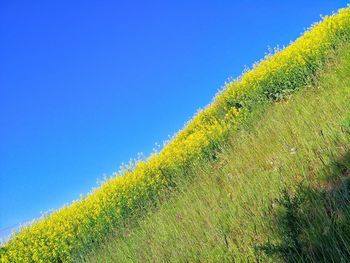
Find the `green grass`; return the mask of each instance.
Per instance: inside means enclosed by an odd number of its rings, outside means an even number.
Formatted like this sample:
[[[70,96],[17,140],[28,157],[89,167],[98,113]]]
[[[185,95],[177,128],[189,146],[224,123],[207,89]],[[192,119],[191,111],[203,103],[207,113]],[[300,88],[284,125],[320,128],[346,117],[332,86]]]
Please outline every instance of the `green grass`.
[[[256,110],[245,126],[234,132],[213,163],[194,166],[195,173],[189,181],[181,182],[180,186],[169,198],[148,214],[137,214],[116,231],[100,246],[95,248],[84,261],[91,262],[276,262],[345,262],[350,256],[350,180],[350,83],[350,47],[345,47],[338,59],[325,72],[315,85],[296,93],[290,98]]]
[[[86,195],[23,228],[12,236],[0,249],[0,262],[73,262],[90,254],[92,260],[187,261],[220,261],[238,259],[252,260],[262,256],[264,261],[276,257],[292,260],[297,256],[306,260],[313,255],[324,255],[324,249],[334,248],[330,254],[334,258],[347,256],[346,230],[347,214],[342,210],[334,210],[335,205],[328,205],[330,199],[346,203],[341,198],[346,191],[347,180],[325,184],[327,177],[332,177],[324,171],[332,169],[332,174],[347,174],[346,159],[337,161],[337,154],[317,151],[329,142],[325,136],[334,131],[334,139],[339,137],[335,130],[325,127],[310,134],[301,132],[319,124],[315,120],[317,113],[310,111],[329,109],[323,103],[338,99],[322,92],[330,85],[335,89],[340,87],[340,81],[346,82],[346,58],[336,61],[336,56],[350,40],[350,11],[348,7],[316,23],[299,38],[284,49],[266,56],[236,80],[226,84],[224,88],[205,109],[201,110],[158,152],[154,152],[145,160],[140,160],[114,175]],[[326,229],[310,224],[308,208],[315,202],[324,208],[315,211],[326,211],[320,218],[329,222]],[[288,98],[312,85],[314,90],[294,98],[300,109],[278,115]],[[333,106],[332,110],[317,118],[333,121],[341,111]],[[315,87],[328,66],[333,67],[321,82],[321,90]],[[342,65],[338,71],[343,71],[343,77],[337,71],[333,61]],[[320,178],[324,178],[324,189],[314,182],[320,182]],[[277,108],[266,107],[279,100]],[[338,221],[334,214],[339,214],[346,219]],[[329,149],[339,150],[335,141]],[[304,149],[311,149],[316,156],[311,155]],[[314,95],[322,97],[314,103]],[[305,176],[312,170],[315,176]],[[285,117],[290,122],[282,124]],[[304,229],[314,229],[305,234]],[[302,126],[297,122],[308,122]],[[304,96],[309,98],[299,102]],[[293,115],[296,122],[290,120]],[[315,161],[320,159],[317,167]],[[317,134],[322,136],[318,141]]]

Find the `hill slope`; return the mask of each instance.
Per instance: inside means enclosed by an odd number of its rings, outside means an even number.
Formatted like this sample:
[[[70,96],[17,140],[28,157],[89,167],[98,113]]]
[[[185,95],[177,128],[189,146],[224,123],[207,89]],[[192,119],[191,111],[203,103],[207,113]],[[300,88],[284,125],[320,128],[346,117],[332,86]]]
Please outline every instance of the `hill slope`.
[[[199,112],[173,140],[158,153],[155,153],[145,161],[140,161],[131,169],[121,172],[121,176],[111,179],[87,196],[23,229],[0,249],[1,262],[65,262],[80,258],[87,254],[116,229],[127,230],[127,225],[137,221],[135,219],[163,203],[174,193],[184,185],[200,185],[197,181],[199,170],[218,169],[218,153],[226,149],[228,143],[238,129],[243,130],[244,125],[255,122],[254,114],[263,113],[265,108],[272,102],[288,98],[290,94],[305,87],[317,84],[318,76],[329,66],[336,61],[339,53],[350,38],[350,9],[343,9],[337,14],[325,19],[284,50],[267,57],[238,80],[230,83],[226,87],[205,110]],[[226,234],[225,212],[223,218],[219,217],[218,223],[224,233],[218,240],[224,239],[226,248],[222,254],[223,246],[213,250],[217,255],[213,254],[215,259],[224,254],[231,258],[228,241]],[[210,256],[205,254],[201,255],[195,244],[190,243],[185,247],[194,253],[183,254],[195,259]],[[250,171],[254,175],[258,174],[251,165],[246,165],[237,176],[228,176],[233,180],[240,177],[249,178],[241,175]],[[249,200],[242,199],[237,207],[237,216],[247,216],[238,207],[248,207]],[[242,248],[249,257],[252,253],[248,246],[231,246],[234,254]],[[251,150],[249,144],[240,149],[233,149],[235,157]],[[235,197],[243,188],[250,192],[255,188],[247,189],[243,187],[228,193]],[[170,254],[164,258],[172,258],[172,254],[177,252],[174,247],[163,250]],[[263,173],[268,164],[261,162],[257,169]],[[256,148],[256,160],[251,158],[249,163],[259,163],[259,153]],[[235,162],[234,168],[245,164],[239,157]],[[266,250],[276,251],[278,247],[267,244]],[[245,230],[250,226],[244,222],[237,232]],[[298,240],[291,238],[291,242],[300,250]],[[219,193],[224,193],[225,184],[219,183],[220,189]],[[292,152],[298,152],[299,147],[289,145]],[[210,246],[211,242],[201,241],[200,246]],[[234,240],[245,240],[243,235],[237,235]],[[289,244],[279,250],[289,251]],[[274,180],[268,179],[265,184],[272,184]],[[262,145],[269,145],[270,140],[266,140]],[[271,133],[267,139],[273,140]],[[228,216],[232,212],[227,208]],[[276,181],[280,181],[280,177],[276,177]],[[194,231],[190,236],[196,236]],[[211,207],[209,203],[203,205]],[[220,241],[212,240],[216,244]],[[286,166],[285,162],[280,169]],[[204,248],[204,251],[213,251]],[[182,218],[180,213],[178,220]],[[163,233],[167,233],[166,227]]]
[[[93,262],[267,262],[285,261],[294,262],[347,262],[350,257],[350,77],[350,45],[344,49],[339,57],[322,76],[316,85],[295,95],[289,100],[278,103],[265,110],[260,109],[247,125],[231,135],[215,163],[196,167],[196,176],[192,183],[181,188],[176,196],[161,206],[159,210],[134,224],[116,231],[101,248],[93,251],[86,261]]]

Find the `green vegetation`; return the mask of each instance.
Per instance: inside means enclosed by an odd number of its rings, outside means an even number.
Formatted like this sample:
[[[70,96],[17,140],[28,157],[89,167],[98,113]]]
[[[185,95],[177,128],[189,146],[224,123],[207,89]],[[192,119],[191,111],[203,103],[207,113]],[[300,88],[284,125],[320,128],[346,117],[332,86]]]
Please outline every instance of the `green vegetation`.
[[[346,8],[318,23],[288,47],[266,57],[237,80],[228,84],[207,108],[201,111],[159,152],[154,153],[146,160],[140,162],[104,183],[86,197],[82,198],[23,229],[7,242],[0,250],[0,262],[70,262],[86,258],[98,261],[112,259],[119,261],[229,261],[235,259],[254,260],[258,257],[265,261],[272,257],[288,259],[313,257],[315,251],[322,251],[324,231],[311,231],[316,227],[306,218],[313,213],[304,209],[314,202],[320,205],[320,211],[334,211],[323,200],[334,192],[338,194],[336,179],[327,184],[326,178],[333,174],[345,177],[347,164],[346,158],[348,133],[346,115],[348,111],[349,61],[347,44],[350,39],[350,8]],[[343,244],[329,242],[336,252],[326,256],[333,257],[346,254],[346,207],[340,211],[342,218],[339,222],[331,216],[329,224],[341,235]],[[323,193],[320,179],[329,189]],[[314,217],[328,216],[317,212]],[[291,94],[298,94],[289,101]],[[295,92],[304,89],[301,95]],[[328,67],[329,74],[323,74]],[[267,107],[276,102],[272,108]]]
[[[91,262],[266,262],[347,262],[350,256],[350,48],[346,47],[338,58],[333,62],[315,85],[293,95],[291,99],[280,101],[269,107],[257,109],[244,127],[231,133],[228,140],[214,162],[195,166],[191,182],[178,187],[178,192],[158,209],[140,219],[135,218],[118,230],[100,247],[92,251],[86,261]]]

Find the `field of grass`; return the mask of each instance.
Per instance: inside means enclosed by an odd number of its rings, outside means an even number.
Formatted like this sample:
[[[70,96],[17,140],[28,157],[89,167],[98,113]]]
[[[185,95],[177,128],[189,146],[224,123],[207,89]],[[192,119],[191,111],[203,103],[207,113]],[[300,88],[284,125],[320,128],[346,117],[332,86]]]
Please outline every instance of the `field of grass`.
[[[113,261],[119,262],[134,261],[188,262],[199,261],[275,261],[279,259],[305,261],[330,261],[348,257],[348,221],[347,205],[349,130],[349,78],[350,6],[314,25],[288,47],[267,56],[236,80],[228,83],[207,107],[196,114],[193,119],[158,152],[120,172],[87,195],[23,228],[0,248],[0,262],[40,262]]]
[[[338,58],[328,68],[315,85],[297,93],[287,100],[280,101],[266,108],[256,109],[253,116],[242,128],[233,132],[213,163],[202,164],[195,167],[195,176],[190,176],[192,182],[179,184],[177,192],[157,210],[145,216],[140,214],[140,218],[131,220],[118,230],[99,248],[95,248],[84,261],[91,262],[284,262],[348,262],[350,257],[350,48],[346,46]]]

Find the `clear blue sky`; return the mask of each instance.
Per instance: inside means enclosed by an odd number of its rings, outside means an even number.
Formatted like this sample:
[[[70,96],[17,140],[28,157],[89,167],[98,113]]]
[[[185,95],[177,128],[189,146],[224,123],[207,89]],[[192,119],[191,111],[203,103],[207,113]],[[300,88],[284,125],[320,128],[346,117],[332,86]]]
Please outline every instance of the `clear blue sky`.
[[[250,65],[263,56],[269,46],[284,45],[297,38],[304,29],[319,19],[319,14],[329,14],[334,10],[346,6],[347,1],[331,1],[327,0],[309,1],[146,1],[13,1],[0,2],[0,229],[37,217],[41,211],[56,209],[88,192],[104,174],[109,175],[118,170],[121,163],[135,157],[138,152],[150,153],[156,142],[161,142],[181,128],[199,107],[204,107],[228,78],[238,76],[245,66]]]

